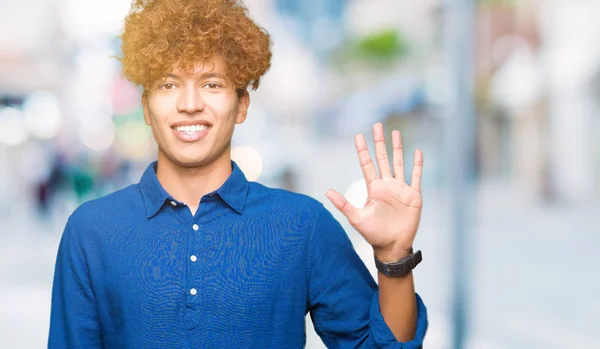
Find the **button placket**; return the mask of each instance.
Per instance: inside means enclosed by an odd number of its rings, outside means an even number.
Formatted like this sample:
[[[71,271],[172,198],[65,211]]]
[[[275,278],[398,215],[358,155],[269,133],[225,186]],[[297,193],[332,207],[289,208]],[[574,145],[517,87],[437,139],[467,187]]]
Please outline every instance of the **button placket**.
[[[189,279],[188,281],[186,294],[187,302],[185,316],[185,321],[190,329],[198,325],[202,322],[203,314],[200,310],[205,299],[205,293],[201,292],[204,290],[204,281],[205,263],[202,253],[204,245],[205,234],[204,229],[206,222],[199,217],[207,217],[215,205],[214,200],[206,200],[203,198],[199,207],[199,212],[187,226],[189,236],[191,245],[187,251],[188,253],[185,258],[190,258],[186,261]],[[202,230],[200,230],[200,224],[202,224]]]
[[[200,266],[196,263],[198,259],[197,255],[191,254],[189,258],[191,262],[190,269],[192,273],[191,283],[189,293],[192,297],[194,304],[199,300],[196,297],[198,293],[197,284],[198,280],[197,275],[198,277],[198,269]],[[192,227],[193,232],[198,232],[199,228],[198,224],[193,224]],[[192,252],[193,254],[195,247],[193,243]],[[197,240],[199,238],[196,236],[193,240]]]

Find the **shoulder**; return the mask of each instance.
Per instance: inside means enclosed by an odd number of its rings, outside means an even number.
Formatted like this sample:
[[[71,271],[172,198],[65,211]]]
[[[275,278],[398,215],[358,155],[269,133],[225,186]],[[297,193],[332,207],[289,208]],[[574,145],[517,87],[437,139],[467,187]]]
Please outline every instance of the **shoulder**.
[[[307,214],[314,217],[318,216],[327,210],[321,202],[311,196],[283,189],[269,187],[259,183],[251,182],[248,198],[248,203],[251,205],[260,205],[265,206],[272,210],[281,210],[283,211],[290,210]]]
[[[271,188],[258,183],[252,182],[246,204],[246,208],[252,210],[253,214],[259,214],[263,219],[279,221],[284,221],[304,229],[310,235],[316,231],[320,231],[333,228],[338,229],[340,224],[322,202],[308,195],[277,188]]]

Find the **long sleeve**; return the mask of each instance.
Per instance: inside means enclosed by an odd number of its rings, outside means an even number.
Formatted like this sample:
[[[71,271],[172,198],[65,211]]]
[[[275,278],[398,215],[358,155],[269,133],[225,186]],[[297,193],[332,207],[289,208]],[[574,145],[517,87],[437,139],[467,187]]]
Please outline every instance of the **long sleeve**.
[[[72,230],[72,224],[69,220],[66,226],[59,245],[52,291],[52,299],[48,348],[83,348],[88,349],[103,348],[103,343],[100,322],[98,318],[96,303],[90,281],[89,273],[86,261]]]
[[[365,265],[357,254],[344,230],[330,212],[323,208],[314,226],[309,249],[309,304],[311,316],[316,331],[328,348],[395,348],[414,349],[421,348],[427,327],[427,311],[421,299],[417,294],[418,319],[415,338],[409,342],[402,343],[397,341],[381,315],[378,298],[377,286]]]

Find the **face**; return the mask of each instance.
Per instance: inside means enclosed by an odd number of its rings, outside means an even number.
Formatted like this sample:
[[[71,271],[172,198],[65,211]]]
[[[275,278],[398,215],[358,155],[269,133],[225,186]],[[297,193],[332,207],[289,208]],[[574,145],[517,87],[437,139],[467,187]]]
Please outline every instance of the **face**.
[[[235,124],[241,123],[245,120],[249,103],[249,97],[246,91],[240,98],[231,80],[226,77],[227,69],[226,63],[218,56],[196,64],[192,73],[175,67],[172,72],[152,85],[144,94],[142,100],[145,121],[151,128],[159,149],[159,162],[182,167],[204,167],[220,162],[229,163],[231,141]]]

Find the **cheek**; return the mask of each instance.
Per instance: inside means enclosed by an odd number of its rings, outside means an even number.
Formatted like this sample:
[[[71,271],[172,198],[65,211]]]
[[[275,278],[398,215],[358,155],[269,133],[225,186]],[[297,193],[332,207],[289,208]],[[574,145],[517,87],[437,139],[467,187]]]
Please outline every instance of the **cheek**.
[[[155,126],[161,126],[167,122],[170,114],[171,114],[172,105],[172,101],[167,98],[155,98],[149,102],[149,114],[151,120]]]
[[[210,108],[218,120],[226,120],[230,121],[233,114],[234,119],[237,112],[237,100],[234,100],[231,95],[227,94],[214,94],[206,97],[205,102],[206,102],[206,106]]]

